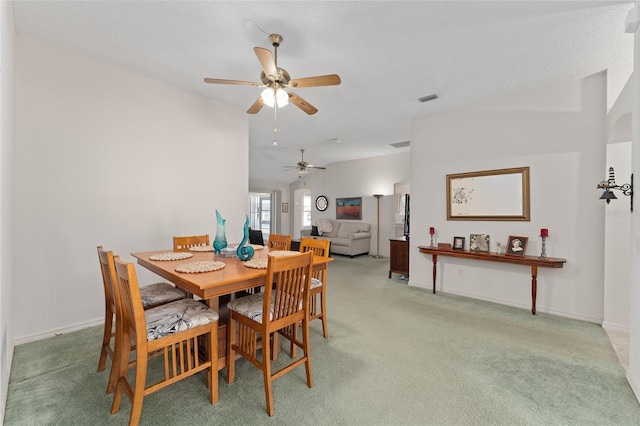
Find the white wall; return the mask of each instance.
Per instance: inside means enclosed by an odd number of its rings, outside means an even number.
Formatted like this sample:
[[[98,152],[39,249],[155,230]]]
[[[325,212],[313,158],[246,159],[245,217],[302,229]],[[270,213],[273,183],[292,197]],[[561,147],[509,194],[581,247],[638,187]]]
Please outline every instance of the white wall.
[[[131,252],[172,247],[172,236],[208,233],[214,238],[216,229],[215,208],[226,218],[226,234],[229,241],[240,241],[247,208],[248,186],[248,121],[244,112],[186,92],[151,79],[18,35],[16,47],[16,105],[14,283],[13,291],[14,335],[17,342],[41,337],[53,332],[80,328],[102,319],[104,312],[103,293],[95,246],[102,245],[132,262]],[[158,278],[142,268],[137,268],[142,284]]]
[[[605,222],[604,295],[603,305],[604,309],[603,327],[609,330],[629,332],[630,264],[630,253],[628,249],[631,245],[630,234],[630,197],[624,195],[618,190],[613,190],[618,199],[606,204]],[[608,176],[608,166],[614,166],[616,182],[619,185],[630,183],[631,165],[631,142],[607,145],[606,164],[601,180],[605,180]]]
[[[537,306],[538,312],[547,312],[600,323],[603,318],[604,205],[594,187],[603,177],[606,136],[606,76],[602,73],[582,80],[469,108],[414,120],[412,124],[411,188],[412,198],[412,230],[425,229],[423,235],[412,232],[410,255],[410,284],[431,288],[431,256],[419,253],[415,246],[428,244],[427,227],[434,226],[437,230],[440,242],[451,242],[454,235],[467,236],[473,233],[490,234],[492,252],[497,241],[505,243],[509,235],[530,236],[527,254],[538,255],[541,249],[539,228],[548,228],[547,252],[548,256],[566,258],[567,262],[563,269],[539,269]],[[445,178],[447,174],[514,167],[529,166],[531,183],[531,220],[527,222],[473,221],[446,221]],[[528,267],[450,258],[441,258],[439,264],[437,290],[483,299],[530,309],[530,271]]]
[[[0,2],[0,136],[0,419],[4,419],[4,415],[13,351],[12,290],[13,280],[12,269],[13,221],[13,174],[14,124],[14,36],[15,32],[13,20],[12,6],[10,2]]]
[[[410,151],[401,153],[343,162],[328,164],[326,171],[318,171],[311,173],[305,177],[304,184],[297,182],[291,185],[291,195],[298,188],[304,186],[311,189],[312,206],[312,224],[319,218],[336,218],[335,202],[336,198],[351,197],[362,197],[362,222],[371,224],[371,243],[370,254],[376,254],[377,232],[376,228],[377,220],[377,204],[373,194],[381,194],[385,195],[380,201],[380,255],[389,257],[389,239],[394,237],[394,213],[395,209],[393,193],[395,183],[409,179],[409,167]],[[326,211],[320,212],[315,209],[315,198],[320,195],[326,195],[329,201],[329,206]]]
[[[630,296],[630,316],[629,367],[627,371],[627,378],[636,396],[640,401],[640,284],[640,238],[640,216],[637,212],[640,207],[636,194],[634,202],[634,213],[631,217],[631,243],[628,248],[630,253],[630,281],[631,285]],[[632,110],[632,170],[637,178],[640,167],[640,112],[638,92],[640,85],[640,31],[636,30],[634,36],[634,72],[631,78],[635,89],[635,99]],[[631,13],[635,13],[635,20],[637,23],[640,7],[640,1],[636,0],[635,8]]]

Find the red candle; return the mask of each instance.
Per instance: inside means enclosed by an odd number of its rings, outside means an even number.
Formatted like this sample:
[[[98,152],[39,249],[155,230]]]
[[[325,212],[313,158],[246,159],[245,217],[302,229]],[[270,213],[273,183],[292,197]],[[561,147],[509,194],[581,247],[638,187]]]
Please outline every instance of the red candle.
[[[548,235],[548,231],[549,233],[548,229],[544,228],[543,227],[540,231],[540,236],[547,237]]]
[[[434,227],[430,227],[429,230],[429,232],[432,236],[435,232],[435,228]]]

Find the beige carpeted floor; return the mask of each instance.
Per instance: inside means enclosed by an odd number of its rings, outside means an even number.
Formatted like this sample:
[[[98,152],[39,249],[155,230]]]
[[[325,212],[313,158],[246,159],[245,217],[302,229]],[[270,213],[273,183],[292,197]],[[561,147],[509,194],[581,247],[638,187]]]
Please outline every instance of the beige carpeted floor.
[[[286,425],[639,425],[640,407],[625,378],[625,373],[603,329],[597,325],[544,314],[531,315],[529,311],[415,288],[396,278],[388,279],[388,260],[362,256],[353,259],[337,256],[329,269],[329,339],[322,338],[320,321],[312,322],[312,356],[315,387],[307,388],[302,367],[278,379],[274,385],[276,417],[266,415],[261,373],[246,361],[238,360],[235,384],[227,385],[224,370],[219,373],[220,403],[211,406],[202,373],[145,398],[140,424],[149,425],[271,424]],[[16,347],[4,421],[4,425],[92,425],[127,424],[130,404],[123,401],[121,413],[109,415],[111,396],[105,394],[108,371],[96,373],[101,335],[100,326]]]

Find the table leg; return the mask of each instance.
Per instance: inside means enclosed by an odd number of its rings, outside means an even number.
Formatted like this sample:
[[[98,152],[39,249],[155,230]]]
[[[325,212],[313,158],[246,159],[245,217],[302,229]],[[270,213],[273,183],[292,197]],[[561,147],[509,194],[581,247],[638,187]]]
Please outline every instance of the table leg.
[[[532,265],[531,268],[532,281],[531,285],[532,297],[532,314],[535,315],[536,313],[536,308],[537,286],[537,266]]]
[[[436,282],[437,262],[437,256],[438,255],[434,254],[432,256],[433,265],[432,270],[432,279],[433,287],[432,291],[434,295],[436,292]]]
[[[212,297],[206,300],[209,307],[217,312],[219,312],[219,297]]]

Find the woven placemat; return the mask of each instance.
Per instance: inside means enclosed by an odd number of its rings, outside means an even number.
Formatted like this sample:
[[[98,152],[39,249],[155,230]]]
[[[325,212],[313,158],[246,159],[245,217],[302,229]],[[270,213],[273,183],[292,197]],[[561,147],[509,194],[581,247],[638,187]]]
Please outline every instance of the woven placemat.
[[[200,246],[194,246],[189,248],[190,251],[195,252],[213,252],[214,250],[215,249],[211,246],[207,245],[204,245]]]
[[[258,269],[266,269],[267,267],[268,262],[268,258],[259,258],[257,259],[252,259],[245,262],[243,262],[244,266],[251,268]]]
[[[163,253],[155,254],[149,257],[150,260],[161,261],[169,261],[182,260],[190,258],[194,255],[187,252],[172,252],[170,253]]]
[[[224,268],[225,266],[224,262],[214,261],[200,261],[196,262],[186,263],[176,266],[175,271],[183,273],[201,273],[215,271]]]
[[[282,251],[271,251],[267,254],[270,256],[275,257],[288,256],[300,254],[300,252],[298,251],[280,250]]]

